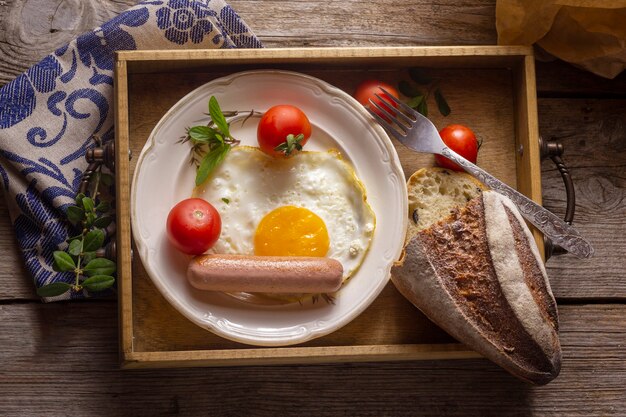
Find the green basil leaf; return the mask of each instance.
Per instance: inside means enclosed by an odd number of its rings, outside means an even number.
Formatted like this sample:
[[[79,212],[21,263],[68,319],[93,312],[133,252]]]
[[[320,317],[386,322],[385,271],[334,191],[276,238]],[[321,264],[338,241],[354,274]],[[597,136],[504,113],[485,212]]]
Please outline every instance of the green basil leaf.
[[[437,88],[434,93],[434,94],[439,111],[443,116],[448,116],[451,112],[451,110],[449,106],[440,89]]]
[[[428,117],[428,107],[427,102],[424,98],[418,105],[416,110],[423,115],[423,116]]]
[[[409,69],[409,75],[412,80],[418,84],[423,85],[427,85],[431,83],[432,79],[424,73],[423,69],[422,69],[414,67]]]
[[[96,258],[96,253],[95,251],[92,251],[88,252],[84,252],[82,257],[82,261],[85,265],[92,261],[92,260]]]
[[[116,266],[115,262],[105,258],[97,258],[90,261],[83,269],[86,275],[90,276],[99,275],[110,275],[116,272]]]
[[[54,251],[53,255],[56,267],[61,271],[73,271],[76,267],[75,263],[71,256],[67,253],[63,251]]]
[[[414,97],[420,95],[422,95],[422,93],[410,83],[407,81],[403,80],[398,83],[398,88],[399,90],[404,96],[409,97]]]
[[[419,96],[412,97],[407,103],[407,105],[414,109],[418,107],[424,100],[424,96],[422,95],[417,95]]]
[[[92,212],[94,208],[94,200],[89,197],[84,197],[82,200],[83,206],[85,210],[85,212]]]
[[[215,130],[207,126],[194,126],[188,130],[188,134],[194,141],[199,142],[208,143],[215,139],[215,134],[216,134]]]
[[[109,211],[110,209],[110,203],[107,201],[102,201],[95,207],[96,211],[103,213]]]
[[[195,182],[197,186],[201,185],[208,177],[213,170],[223,161],[230,149],[230,144],[224,144],[220,146],[217,146],[205,155],[199,166],[197,173]]]
[[[106,215],[108,216],[103,216],[96,219],[95,220],[93,224],[96,227],[104,229],[105,228],[113,221],[113,217]]]
[[[85,214],[84,210],[80,207],[76,206],[69,206],[66,211],[66,214],[69,221],[73,224],[75,224],[81,221],[85,218]]]
[[[115,280],[112,276],[106,275],[95,275],[87,279],[80,284],[89,291],[95,292],[104,290],[111,287],[114,284]]]
[[[71,255],[78,256],[82,251],[82,244],[81,240],[77,239],[70,242],[68,251]]]
[[[75,202],[77,206],[82,206],[82,200],[85,196],[85,194],[81,193],[79,193],[75,198]]]
[[[88,232],[84,239],[83,250],[85,252],[95,251],[101,247],[104,241],[105,237],[103,230],[93,230]]]
[[[227,122],[222,112],[217,99],[212,95],[209,101],[209,110],[210,116],[212,120],[223,135],[227,137],[230,136],[229,127]]]
[[[37,288],[36,292],[39,296],[44,297],[54,297],[63,294],[72,288],[72,285],[62,282],[58,282],[50,284]]]
[[[84,224],[87,229],[91,229],[93,227],[93,223],[96,217],[94,213],[87,213],[86,218],[84,222]]]

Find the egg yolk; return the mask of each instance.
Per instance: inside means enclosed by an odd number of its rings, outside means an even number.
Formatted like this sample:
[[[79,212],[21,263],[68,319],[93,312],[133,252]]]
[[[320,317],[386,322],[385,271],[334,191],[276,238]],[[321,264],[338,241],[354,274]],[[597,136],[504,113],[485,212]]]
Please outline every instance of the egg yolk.
[[[323,220],[313,212],[305,208],[293,206],[283,206],[273,210],[264,216],[257,227],[254,240],[255,255],[266,256],[302,256],[323,257],[327,254],[330,242],[327,229]]]

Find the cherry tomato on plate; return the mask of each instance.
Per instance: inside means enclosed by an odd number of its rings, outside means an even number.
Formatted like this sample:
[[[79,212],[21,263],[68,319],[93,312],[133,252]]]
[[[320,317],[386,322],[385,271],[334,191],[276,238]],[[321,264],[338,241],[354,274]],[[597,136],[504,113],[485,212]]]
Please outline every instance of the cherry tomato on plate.
[[[189,198],[180,202],[173,207],[168,215],[166,227],[169,241],[179,250],[187,254],[194,255],[202,254],[213,246],[219,238],[221,231],[221,218],[217,210],[208,202],[200,198]]]
[[[262,151],[269,155],[276,157],[284,157],[292,155],[301,149],[306,143],[311,135],[311,125],[308,118],[303,111],[292,105],[275,105],[265,112],[260,121],[257,130],[257,140]]]
[[[439,133],[445,144],[455,152],[474,164],[476,163],[479,144],[473,131],[467,127],[459,124],[455,124],[444,127]],[[435,162],[441,167],[459,171],[464,171],[462,167],[446,158],[440,155],[435,155]]]
[[[360,83],[357,87],[354,96],[357,101],[364,106],[369,108],[387,121],[388,119],[383,113],[370,103],[370,99],[392,114],[394,113],[389,106],[397,107],[396,103],[385,94],[380,88],[381,87],[397,99],[399,96],[398,91],[392,86],[384,82],[373,79],[369,79]],[[384,100],[381,100],[374,95],[377,94]]]

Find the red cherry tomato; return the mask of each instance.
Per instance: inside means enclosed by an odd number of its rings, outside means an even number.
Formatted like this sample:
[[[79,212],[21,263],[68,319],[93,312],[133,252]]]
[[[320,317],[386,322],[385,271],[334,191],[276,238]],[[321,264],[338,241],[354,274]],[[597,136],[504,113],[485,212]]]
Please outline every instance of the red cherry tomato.
[[[367,107],[386,120],[389,120],[383,113],[370,103],[370,99],[392,114],[394,114],[390,106],[397,107],[397,104],[384,93],[382,91],[380,87],[384,88],[387,92],[396,98],[399,97],[398,91],[392,86],[386,83],[373,79],[369,79],[364,81],[357,86],[354,96],[358,102]],[[378,94],[383,100],[378,99],[374,94]]]
[[[311,134],[311,125],[305,113],[297,107],[290,105],[277,105],[272,107],[262,116],[257,129],[257,140],[262,151],[269,155],[276,157],[283,157],[293,155],[305,145]],[[296,142],[289,144],[288,139],[289,135],[293,135],[291,140]]]
[[[450,125],[442,129],[439,133],[445,144],[455,152],[474,164],[476,163],[478,150],[478,142],[474,133],[466,126],[456,124],[454,125]],[[435,162],[441,167],[459,171],[464,171],[459,165],[440,155],[435,155]]]
[[[173,207],[170,212],[167,219],[167,232],[169,240],[176,248],[185,253],[193,255],[198,255],[203,253],[213,246],[218,239],[221,232],[221,219],[219,213],[211,204],[204,200],[199,198],[190,198],[180,202]]]

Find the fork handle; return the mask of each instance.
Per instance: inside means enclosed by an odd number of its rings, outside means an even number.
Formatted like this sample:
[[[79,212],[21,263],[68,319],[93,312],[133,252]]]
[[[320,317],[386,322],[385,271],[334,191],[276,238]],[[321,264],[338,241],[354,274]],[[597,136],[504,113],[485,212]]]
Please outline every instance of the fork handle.
[[[465,170],[493,190],[511,199],[518,208],[524,218],[540,230],[555,243],[579,258],[588,258],[594,255],[594,250],[588,241],[584,239],[576,229],[562,220],[551,212],[493,176],[445,146],[439,153],[459,165]]]

